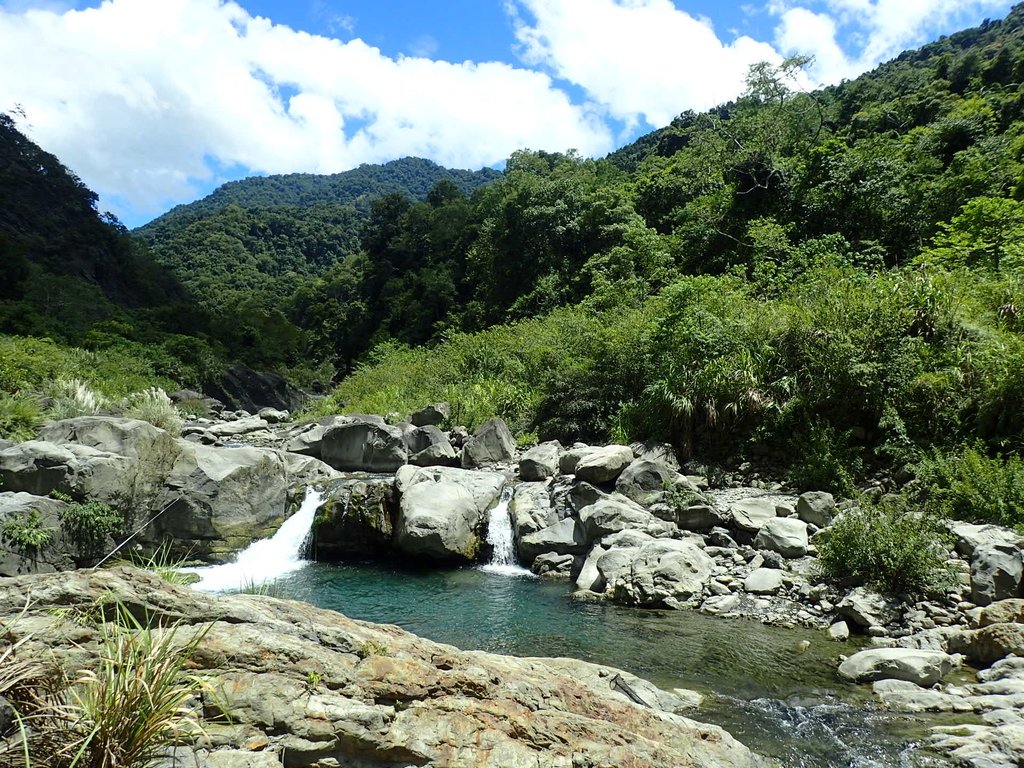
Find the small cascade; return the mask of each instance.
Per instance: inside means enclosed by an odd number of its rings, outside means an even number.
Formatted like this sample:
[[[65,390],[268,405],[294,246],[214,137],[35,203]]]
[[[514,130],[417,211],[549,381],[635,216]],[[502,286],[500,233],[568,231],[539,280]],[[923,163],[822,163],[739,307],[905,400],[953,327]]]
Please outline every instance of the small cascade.
[[[284,522],[272,537],[256,541],[237,555],[233,562],[213,566],[182,569],[198,574],[202,579],[192,586],[203,591],[231,591],[269,582],[303,567],[309,562],[306,558],[312,526],[316,512],[324,501],[324,495],[315,489],[309,487],[298,511]]]
[[[482,570],[508,575],[521,576],[535,576],[530,571],[518,565],[515,549],[514,537],[509,510],[509,503],[512,497],[512,489],[509,485],[503,489],[499,502],[489,513],[486,542],[492,546],[492,554],[491,561],[486,565],[482,566]]]

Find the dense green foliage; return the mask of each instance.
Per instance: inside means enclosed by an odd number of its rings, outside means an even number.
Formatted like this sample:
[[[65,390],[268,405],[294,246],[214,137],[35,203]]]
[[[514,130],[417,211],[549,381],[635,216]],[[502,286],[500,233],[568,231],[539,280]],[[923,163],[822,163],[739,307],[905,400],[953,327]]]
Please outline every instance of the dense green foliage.
[[[93,560],[104,555],[106,546],[110,537],[122,532],[125,525],[124,516],[107,504],[95,500],[83,502],[71,502],[61,512],[62,528],[70,543],[74,546],[78,556],[84,560]]]
[[[981,523],[992,523],[1019,528],[1024,525],[1024,462],[1019,455],[990,457],[975,448],[968,447],[961,451],[945,454],[935,451],[922,462],[917,472],[921,485],[921,493],[927,506],[939,514],[955,519]]]
[[[952,577],[945,563],[949,544],[949,534],[939,520],[916,512],[898,498],[872,505],[867,505],[845,512],[828,530],[829,535],[818,547],[819,565],[826,576],[853,584],[869,583],[885,591],[893,593],[920,593],[949,581]]]

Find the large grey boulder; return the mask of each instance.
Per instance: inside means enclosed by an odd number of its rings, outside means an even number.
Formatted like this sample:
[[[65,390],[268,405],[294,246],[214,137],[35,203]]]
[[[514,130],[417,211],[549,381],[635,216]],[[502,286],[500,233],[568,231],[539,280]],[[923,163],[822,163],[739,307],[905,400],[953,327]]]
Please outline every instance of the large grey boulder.
[[[205,432],[215,437],[236,437],[258,431],[266,430],[269,425],[268,421],[258,416],[250,416],[236,420],[218,423],[206,428]]]
[[[797,501],[796,511],[799,519],[806,523],[813,524],[819,528],[823,528],[831,523],[835,508],[835,501],[831,493],[811,491],[801,494]]]
[[[750,572],[743,581],[743,587],[745,591],[755,594],[773,594],[777,592],[782,588],[784,581],[783,572],[777,569],[765,568],[757,568]]]
[[[408,454],[401,431],[378,420],[359,416],[348,416],[337,420],[324,430],[320,451],[322,460],[336,469],[344,471],[361,471],[387,473],[396,471],[407,462]]]
[[[855,624],[863,628],[874,626],[885,626],[899,620],[901,613],[901,606],[899,602],[891,598],[886,597],[867,587],[858,587],[850,591],[836,606],[839,614],[849,619]]]
[[[548,441],[533,447],[526,451],[519,460],[519,474],[522,480],[527,482],[534,481],[542,481],[555,476],[558,472],[559,456],[562,447],[558,441]]]
[[[941,651],[904,648],[877,648],[857,652],[841,663],[838,671],[841,676],[854,682],[870,682],[887,679],[907,681],[925,687],[933,685],[950,673],[956,664],[953,657]]]
[[[664,605],[675,607],[699,597],[713,573],[714,563],[712,558],[693,542],[688,540],[658,539],[637,548],[610,549],[598,562],[599,569],[608,558],[616,553],[624,553],[628,558],[627,564],[614,569],[602,569],[606,576],[606,589],[615,601],[630,605],[651,606]]]
[[[998,543],[978,544],[975,549],[971,561],[971,598],[974,603],[984,606],[996,601],[1021,596],[1021,583],[1024,576],[1024,560],[1021,549],[1014,544]]]
[[[566,518],[547,527],[521,537],[517,543],[517,552],[520,560],[525,564],[529,564],[539,555],[545,553],[555,553],[561,555],[573,555],[582,554],[587,551],[587,539],[582,526],[579,521],[573,518]]]
[[[598,562],[607,551],[604,547],[595,544],[587,554],[575,583],[576,589],[598,593],[603,593],[605,588],[604,578],[598,567]]]
[[[957,539],[955,547],[958,553],[968,558],[972,557],[977,549],[994,545],[1015,546],[1024,546],[1024,537],[1009,529],[990,524],[975,524],[958,522],[950,524],[950,530]]]
[[[144,421],[134,419],[100,416],[84,416],[49,423],[40,430],[40,440],[61,444],[71,443],[88,446],[104,452],[164,465],[172,464],[180,451],[178,441],[166,431]]]
[[[387,554],[391,549],[394,530],[395,487],[391,477],[363,477],[339,478],[328,484],[323,504],[317,512],[313,528],[313,545],[317,561],[331,561],[374,558]]]
[[[646,459],[636,459],[626,467],[616,481],[616,491],[645,507],[668,499],[670,490],[677,497],[671,501],[678,501],[679,497],[685,497],[687,502],[703,500],[699,490],[685,477],[664,464]]]
[[[623,471],[633,460],[633,452],[628,446],[618,445],[610,445],[590,450],[575,466],[575,474],[578,480],[600,485],[614,482]]]
[[[413,428],[403,436],[409,451],[409,463],[418,466],[452,466],[458,462],[458,456],[445,433],[435,426],[431,425]]]
[[[395,489],[400,494],[405,493],[411,487],[420,483],[435,483],[446,482],[461,486],[470,494],[478,511],[483,514],[498,502],[505,480],[504,476],[496,472],[476,470],[476,471],[450,467],[414,467],[408,465],[399,469],[395,476]]]
[[[421,482],[408,487],[401,495],[394,542],[397,549],[410,555],[435,560],[473,562],[477,557],[481,542],[480,535],[484,517],[469,491],[461,485],[443,480],[438,482]]]
[[[636,460],[651,461],[665,466],[669,469],[678,472],[680,471],[680,464],[676,452],[670,444],[654,441],[632,443],[630,447]]]
[[[579,443],[560,453],[558,468],[561,475],[573,475],[578,464],[582,459],[596,449]]]
[[[951,636],[948,645],[950,651],[964,654],[972,664],[983,666],[991,664],[1012,655],[1019,657],[1024,656],[1024,624],[1014,623],[994,623],[975,630],[964,630]]]
[[[605,496],[580,510],[579,518],[587,537],[587,542],[594,542],[609,534],[628,529],[645,529],[654,519],[651,514],[638,505],[625,499],[619,500]]]
[[[807,552],[808,542],[807,525],[803,520],[796,518],[782,518],[776,517],[768,520],[758,532],[753,544],[755,549],[762,549],[776,552],[787,558],[803,557]]]
[[[510,461],[514,457],[516,450],[516,443],[505,422],[499,418],[494,418],[479,426],[472,437],[464,445],[462,451],[462,467],[467,468],[476,468]]]
[[[441,402],[428,405],[416,411],[410,415],[409,420],[415,427],[434,426],[439,426],[445,422],[450,416],[451,410],[449,403],[445,402]]]
[[[731,527],[750,533],[756,533],[769,521],[777,516],[776,504],[771,500],[758,498],[748,498],[733,503],[729,508],[729,515]]]
[[[515,537],[519,539],[556,523],[559,519],[552,502],[548,485],[543,482],[524,482],[514,486],[512,497],[508,505]]]

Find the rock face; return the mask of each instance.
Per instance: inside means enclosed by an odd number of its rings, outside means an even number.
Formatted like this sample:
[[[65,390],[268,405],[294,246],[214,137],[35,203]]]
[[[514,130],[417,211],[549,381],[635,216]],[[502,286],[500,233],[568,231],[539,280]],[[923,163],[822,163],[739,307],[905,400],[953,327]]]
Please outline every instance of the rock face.
[[[594,484],[602,484],[614,482],[623,471],[634,459],[632,451],[628,446],[615,445],[592,449],[581,458],[574,468],[577,479]]]
[[[26,493],[2,492],[0,496],[0,542],[0,578],[32,573],[44,573],[73,568],[75,564],[70,546],[64,539],[61,528],[60,513],[66,506],[64,502],[49,498],[36,496]],[[23,526],[33,529],[40,528],[48,532],[46,543],[39,546],[25,546],[19,543],[14,531]]]
[[[859,652],[850,657],[839,666],[839,675],[854,682],[869,682],[886,679],[907,681],[920,686],[930,686],[935,684],[951,671],[955,665],[953,657],[941,651],[923,650],[904,648],[877,648]]]
[[[302,392],[289,385],[284,378],[274,373],[258,372],[244,365],[238,364],[230,368],[216,380],[204,383],[203,390],[225,404],[231,410],[244,410],[254,413],[265,406],[281,410],[296,410],[304,404],[306,397]]]
[[[515,456],[516,443],[504,421],[499,418],[494,418],[480,425],[474,434],[463,446],[462,463],[463,468],[476,468],[509,461]]]
[[[343,471],[394,472],[407,463],[408,455],[401,431],[385,424],[379,417],[368,417],[353,415],[338,419],[324,431],[320,448],[321,459],[334,468]]]
[[[326,498],[315,519],[313,529],[313,544],[316,560],[331,561],[378,557],[389,551],[394,533],[393,509],[394,505],[394,482],[389,478],[353,478],[336,481],[330,484]]]
[[[376,626],[304,604],[257,596],[211,597],[167,584],[154,576],[123,568],[5,580],[0,585],[0,617],[6,620],[20,612],[28,593],[33,597],[24,625],[13,624],[15,640],[31,627],[35,637],[19,651],[64,663],[73,671],[93,660],[99,631],[94,624],[76,625],[66,607],[88,612],[101,599],[117,599],[154,622],[168,623],[184,617],[183,636],[207,630],[190,672],[211,680],[218,695],[202,698],[200,713],[209,743],[196,762],[188,745],[179,749],[184,764],[211,768],[269,766],[419,766],[423,768],[571,768],[582,766],[643,766],[647,768],[753,768],[762,762],[721,728],[698,723],[674,713],[687,703],[625,672],[577,661],[515,658],[462,650],[421,639],[393,626]]]
[[[471,493],[462,486],[446,480],[415,483],[401,494],[399,513],[395,531],[395,548],[413,556],[444,561],[453,560],[472,561],[476,558],[480,545],[480,536],[483,517]]]

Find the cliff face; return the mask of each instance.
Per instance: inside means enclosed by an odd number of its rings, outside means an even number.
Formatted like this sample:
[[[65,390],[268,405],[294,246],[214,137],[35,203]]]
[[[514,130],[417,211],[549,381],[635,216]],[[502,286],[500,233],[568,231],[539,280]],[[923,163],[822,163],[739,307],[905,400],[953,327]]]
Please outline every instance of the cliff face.
[[[95,663],[104,606],[118,602],[153,625],[178,622],[181,640],[206,629],[189,671],[210,681],[210,690],[201,695],[201,715],[206,734],[196,745],[177,748],[180,756],[196,754],[198,766],[413,766],[483,767],[612,766],[743,768],[761,765],[761,761],[722,729],[697,723],[672,712],[685,706],[680,699],[618,670],[577,661],[516,658],[460,650],[423,639],[393,627],[360,622],[298,602],[255,596],[213,597],[167,583],[151,573],[125,568],[0,579],[0,617],[9,629],[4,644],[32,636],[18,651],[21,659],[37,654],[62,664],[69,673]]]

